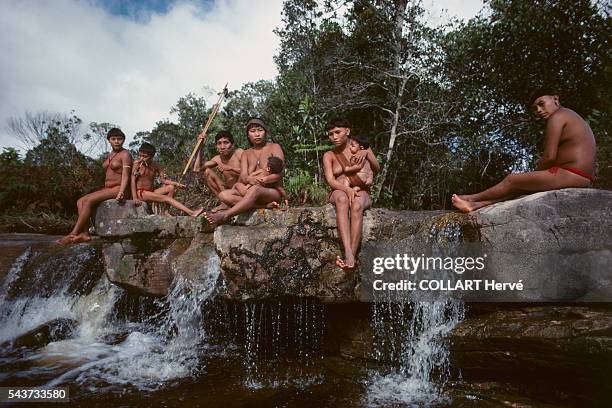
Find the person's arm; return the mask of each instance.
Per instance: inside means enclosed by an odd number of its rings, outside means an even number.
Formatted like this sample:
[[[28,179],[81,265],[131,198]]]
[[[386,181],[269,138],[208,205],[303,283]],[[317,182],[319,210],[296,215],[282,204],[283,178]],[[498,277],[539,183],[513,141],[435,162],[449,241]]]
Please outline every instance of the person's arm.
[[[546,126],[544,142],[544,151],[536,166],[536,170],[546,170],[556,163],[557,154],[560,140],[565,122],[562,114],[558,111],[549,116]]]
[[[347,186],[343,183],[337,181],[333,173],[333,164],[332,153],[326,152],[323,157],[323,161],[324,171],[325,178],[328,184],[333,190],[338,190],[343,191],[348,195],[351,204],[355,196],[355,191],[351,188]]]
[[[346,167],[344,170],[345,174],[350,174],[359,172],[363,167],[364,166],[366,161],[361,159],[359,163],[357,163],[352,156],[351,161],[351,165]]]
[[[130,182],[131,177],[132,159],[131,155],[126,151],[126,154],[121,156],[122,171],[120,189],[116,197],[116,200],[123,200],[125,196],[125,191],[128,186]]]
[[[366,150],[361,150],[355,154],[355,164],[362,164],[364,160],[368,160],[371,168],[374,174],[378,173],[380,170],[380,165],[378,161],[370,147]],[[354,171],[349,171],[351,172],[345,170],[345,173],[354,173]]]
[[[158,174],[160,178],[160,182],[165,185],[173,185],[177,187],[184,187],[186,186],[182,184],[167,178],[165,173],[161,168],[160,166],[156,164],[155,166],[155,170],[154,171]]]
[[[241,173],[240,171],[239,181],[245,184],[252,184],[247,180],[249,176],[248,171],[248,154],[245,152],[242,156],[240,161]]]
[[[213,168],[221,165],[220,159],[219,155],[215,156],[210,160],[205,162],[203,166],[203,167],[207,169],[211,169]]]
[[[197,173],[201,171],[202,167],[202,161],[203,147],[204,142],[202,142],[200,146],[196,155],[195,161],[193,165],[193,171]],[[205,140],[206,134],[204,133],[199,133],[197,137],[198,140]],[[206,164],[203,165],[206,166]]]
[[[139,171],[140,167],[140,160],[136,160],[133,164],[133,170],[131,173],[131,192],[133,201],[136,206],[140,206],[141,202],[138,198],[137,194],[136,179],[136,173]]]
[[[210,169],[215,167],[219,165],[218,164],[214,159],[214,158],[208,161],[205,161],[203,165],[201,163],[201,156],[199,152],[196,156],[196,158],[193,171],[196,172],[200,172],[202,168]]]

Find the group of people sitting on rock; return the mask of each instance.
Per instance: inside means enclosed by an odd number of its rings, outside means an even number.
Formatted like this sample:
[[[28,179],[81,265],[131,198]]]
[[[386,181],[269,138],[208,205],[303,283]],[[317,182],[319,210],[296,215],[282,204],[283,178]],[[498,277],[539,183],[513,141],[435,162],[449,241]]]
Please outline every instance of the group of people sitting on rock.
[[[218,154],[206,162],[198,154],[194,166],[194,172],[203,173],[204,180],[221,204],[207,212],[202,208],[191,210],[172,197],[177,189],[185,186],[167,178],[158,164],[153,161],[156,147],[144,142],[139,150],[138,159],[133,162],[129,152],[122,147],[126,136],[117,128],[109,130],[107,138],[113,150],[103,163],[106,175],[104,188],[84,196],[77,201],[78,219],[71,233],[58,241],[64,244],[91,240],[87,227],[94,205],[108,199],[122,200],[129,184],[135,205],[143,202],[167,203],[193,217],[203,215],[211,225],[217,226],[229,218],[254,208],[274,208],[288,206],[288,201],[282,182],[285,165],[283,151],[280,145],[269,141],[269,129],[262,119],[252,118],[246,123],[246,132],[250,146],[247,150],[237,149],[231,132],[221,131],[214,137]],[[544,151],[535,171],[508,175],[503,181],[480,193],[468,195],[452,195],[452,205],[464,212],[469,212],[491,204],[535,192],[574,187],[587,187],[594,181],[595,141],[590,127],[577,113],[560,105],[557,93],[547,90],[541,90],[533,94],[529,104],[539,118],[546,120]],[[352,270],[355,266],[357,251],[360,245],[364,211],[372,206],[370,189],[380,166],[367,137],[353,134],[349,122],[341,117],[328,121],[325,129],[333,148],[322,156],[325,178],[330,187],[329,202],[335,206],[339,237],[343,247],[344,257],[337,256],[336,264],[344,270]],[[154,180],[158,175],[163,186],[154,189]],[[204,140],[206,135],[201,133],[198,138]]]

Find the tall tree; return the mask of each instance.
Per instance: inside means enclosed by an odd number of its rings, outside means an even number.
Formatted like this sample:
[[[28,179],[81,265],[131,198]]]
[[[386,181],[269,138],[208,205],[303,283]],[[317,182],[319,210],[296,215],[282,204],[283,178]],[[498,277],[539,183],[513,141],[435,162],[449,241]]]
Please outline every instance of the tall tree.
[[[55,112],[43,111],[34,112],[26,111],[23,117],[10,117],[7,121],[7,129],[9,133],[18,139],[26,150],[34,148],[48,136],[50,132],[60,131],[63,135],[67,137],[70,143],[74,144],[78,144],[80,140],[80,128],[82,121],[72,110],[69,114]]]

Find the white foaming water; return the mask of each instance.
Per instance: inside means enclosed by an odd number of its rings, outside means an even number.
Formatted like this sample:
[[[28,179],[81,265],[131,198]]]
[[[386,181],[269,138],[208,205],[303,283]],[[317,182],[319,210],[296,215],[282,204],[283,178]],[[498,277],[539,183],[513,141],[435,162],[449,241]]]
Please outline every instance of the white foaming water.
[[[405,304],[388,302],[375,303],[373,323],[375,331],[375,348],[374,353],[376,358],[389,360],[398,365],[385,373],[371,372],[367,381],[366,405],[374,407],[384,405],[420,406],[448,402],[442,393],[442,389],[449,376],[449,350],[448,337],[453,328],[464,318],[464,305],[462,301],[454,299],[441,299],[433,301],[417,301],[410,303],[412,310],[405,313]]]
[[[186,377],[195,374],[201,364],[199,358],[204,346],[205,336],[201,306],[213,294],[220,270],[218,257],[214,256],[202,267],[201,276],[197,281],[180,278],[175,279],[167,297],[156,302],[162,311],[159,315],[149,317],[142,323],[121,321],[113,316],[113,310],[122,290],[109,283],[104,275],[88,295],[69,294],[70,281],[80,262],[70,262],[66,281],[55,282],[51,294],[8,299],[9,285],[19,279],[26,264],[33,254],[28,250],[17,259],[7,276],[0,292],[0,342],[16,338],[30,330],[57,318],[67,318],[77,322],[71,338],[52,342],[37,350],[30,350],[24,358],[28,363],[27,371],[17,374],[35,378],[39,375],[49,378],[49,373],[56,373],[56,377],[45,386],[57,386],[68,382],[80,384],[92,390],[119,385],[130,384],[140,389],[155,389],[170,380]],[[45,285],[45,279],[36,271],[36,283]],[[108,344],[108,339],[124,338],[120,343]]]
[[[9,288],[18,278],[24,267],[31,257],[35,255],[29,247],[14,262],[7,276],[0,292],[0,343],[16,338],[41,325],[58,318],[67,318],[79,321],[83,320],[83,314],[88,312],[88,305],[91,299],[99,297],[95,289],[90,295],[84,296],[71,295],[67,291],[70,282],[65,282],[64,287],[53,292],[51,296],[41,296],[17,298],[9,300],[8,295]],[[107,302],[108,298],[100,301]]]
[[[75,300],[69,296],[59,296],[48,298],[32,298],[20,299],[10,302],[3,302],[0,306],[0,343],[16,338],[41,325],[58,318],[72,318],[71,304]]]
[[[74,383],[95,388],[99,387],[101,382],[112,385],[131,385],[143,390],[155,390],[171,380],[197,375],[200,364],[200,354],[205,348],[205,337],[201,307],[204,301],[212,295],[219,273],[219,259],[212,256],[208,263],[208,272],[200,281],[193,281],[180,277],[176,278],[167,297],[159,302],[168,311],[160,316],[152,316],[144,323],[128,325],[130,333],[124,341],[114,346],[94,341],[104,333],[88,328],[77,338],[49,345],[44,352],[48,355],[58,353],[65,357],[72,355],[86,356],[85,360],[78,366],[50,382],[45,386],[56,386],[68,380]],[[112,330],[120,330],[121,322],[106,321],[106,326],[110,325]],[[108,329],[98,327],[103,331]]]

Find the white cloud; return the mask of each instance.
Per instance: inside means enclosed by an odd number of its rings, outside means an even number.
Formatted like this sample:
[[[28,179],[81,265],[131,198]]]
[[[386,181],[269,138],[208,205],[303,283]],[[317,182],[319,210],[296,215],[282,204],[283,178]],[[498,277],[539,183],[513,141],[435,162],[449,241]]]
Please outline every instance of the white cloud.
[[[18,147],[18,141],[10,137],[4,125],[10,116],[21,116],[27,111],[68,112],[73,109],[84,122],[110,122],[120,125],[129,138],[137,131],[152,129],[156,121],[169,116],[169,109],[180,97],[192,91],[209,97],[204,88],[208,86],[219,91],[228,80],[231,89],[236,89],[246,82],[273,78],[276,74],[273,57],[279,42],[272,30],[280,25],[282,0],[217,0],[206,12],[190,1],[177,2],[166,14],[154,14],[145,22],[135,22],[124,17],[114,16],[95,6],[93,1],[62,0],[46,1],[22,0],[1,0],[0,5],[0,141],[0,147],[11,146]],[[451,0],[424,0],[423,5],[432,12],[433,21],[443,8],[448,9],[448,14],[469,19],[483,6],[480,0],[457,1]]]
[[[4,126],[8,117],[22,115],[26,110],[68,112],[72,109],[87,123],[93,121],[117,123],[130,136],[141,130],[150,130],[159,119],[170,116],[168,111],[180,96],[193,92],[208,96],[204,89],[207,85],[219,91],[228,80],[232,89],[239,88],[243,83],[260,79],[272,79],[277,73],[272,59],[279,40],[271,31],[280,24],[281,1],[218,0],[205,12],[192,2],[179,2],[165,15],[154,14],[146,23],[138,23],[123,17],[112,16],[88,2],[71,0],[41,1],[5,1],[0,2],[0,146],[17,146],[18,142],[9,136]]]
[[[474,17],[483,8],[483,0],[423,0],[422,6],[430,12],[430,21],[435,24],[438,24],[448,22],[450,18],[468,19]]]

